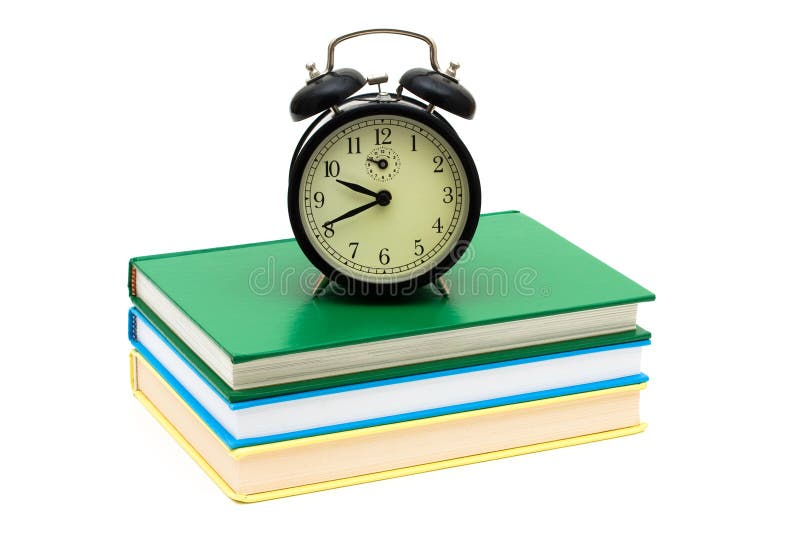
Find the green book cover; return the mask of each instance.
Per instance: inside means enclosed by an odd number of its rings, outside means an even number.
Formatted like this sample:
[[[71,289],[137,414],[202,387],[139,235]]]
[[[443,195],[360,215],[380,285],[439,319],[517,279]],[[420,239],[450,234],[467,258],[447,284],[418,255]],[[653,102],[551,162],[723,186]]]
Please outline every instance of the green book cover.
[[[129,262],[145,276],[230,356],[233,364],[266,357],[447,330],[653,300],[652,293],[519,211],[483,215],[469,251],[446,276],[451,286],[451,295],[444,299],[431,290],[422,290],[413,295],[379,299],[336,295],[334,291],[314,299],[310,292],[316,273],[293,239],[136,258]],[[530,356],[646,339],[650,335],[642,330],[488,354],[464,356],[451,359],[235,391],[225,384],[140,301],[131,287],[132,300],[208,379],[231,401],[282,394]]]

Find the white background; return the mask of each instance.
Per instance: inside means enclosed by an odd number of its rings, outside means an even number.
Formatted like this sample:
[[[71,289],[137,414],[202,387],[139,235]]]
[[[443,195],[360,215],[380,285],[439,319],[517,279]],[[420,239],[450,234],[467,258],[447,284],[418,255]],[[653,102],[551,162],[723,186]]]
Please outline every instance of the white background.
[[[724,528],[771,531],[797,529],[797,423],[798,180],[800,176],[800,20],[796,2],[627,1],[563,2],[387,2],[2,2],[0,9],[0,160],[2,239],[2,503],[4,524],[25,520],[34,528],[79,526],[85,531],[397,531],[674,531]],[[323,64],[328,40],[353,30],[382,25],[428,33],[440,44],[440,61],[461,60],[460,79],[479,102],[475,121],[451,120],[475,156],[483,183],[483,211],[519,209],[548,225],[658,294],[657,302],[641,306],[640,323],[655,334],[644,365],[652,380],[642,399],[647,432],[634,437],[247,506],[230,502],[140,406],[128,390],[125,269],[130,256],[289,237],[285,200],[289,157],[306,124],[290,122],[288,101],[304,82],[306,61]],[[341,45],[337,65],[398,78],[407,68],[426,65],[425,46],[408,39],[371,37]]]

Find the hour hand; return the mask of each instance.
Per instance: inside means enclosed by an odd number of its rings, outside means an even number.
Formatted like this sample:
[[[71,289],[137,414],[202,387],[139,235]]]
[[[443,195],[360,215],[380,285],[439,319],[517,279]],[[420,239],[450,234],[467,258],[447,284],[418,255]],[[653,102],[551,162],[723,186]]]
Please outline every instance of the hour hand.
[[[358,184],[337,179],[336,181],[341,184],[355,191],[363,194],[368,195],[374,198],[377,198],[378,194]]]

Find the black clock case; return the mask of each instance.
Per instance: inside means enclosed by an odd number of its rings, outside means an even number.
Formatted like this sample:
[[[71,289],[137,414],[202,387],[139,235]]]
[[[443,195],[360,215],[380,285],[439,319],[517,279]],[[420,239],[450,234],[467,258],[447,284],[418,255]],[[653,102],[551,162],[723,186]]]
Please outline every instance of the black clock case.
[[[347,294],[374,295],[409,295],[419,288],[433,282],[449,270],[465,252],[476,230],[480,214],[481,194],[478,172],[473,159],[465,145],[453,128],[439,113],[426,111],[426,104],[407,97],[391,94],[392,101],[377,100],[375,95],[359,95],[345,102],[338,113],[329,110],[314,121],[301,138],[294,152],[289,174],[288,211],[291,225],[298,244],[304,253],[316,268],[338,286],[334,291],[341,291]],[[400,282],[375,283],[351,278],[323,259],[312,245],[302,226],[299,202],[300,187],[307,162],[313,155],[321,141],[344,125],[355,120],[373,115],[397,115],[418,121],[432,129],[448,142],[462,163],[470,193],[470,198],[464,229],[455,246],[441,262],[416,278]]]

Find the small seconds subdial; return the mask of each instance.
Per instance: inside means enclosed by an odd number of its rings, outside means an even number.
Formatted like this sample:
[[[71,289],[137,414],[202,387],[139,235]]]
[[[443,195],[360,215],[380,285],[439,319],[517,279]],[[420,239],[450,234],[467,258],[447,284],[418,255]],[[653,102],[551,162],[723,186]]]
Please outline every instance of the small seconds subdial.
[[[386,182],[393,179],[399,172],[401,166],[399,155],[391,148],[381,146],[375,148],[369,152],[365,162],[365,166],[368,173],[372,178],[381,182]]]

